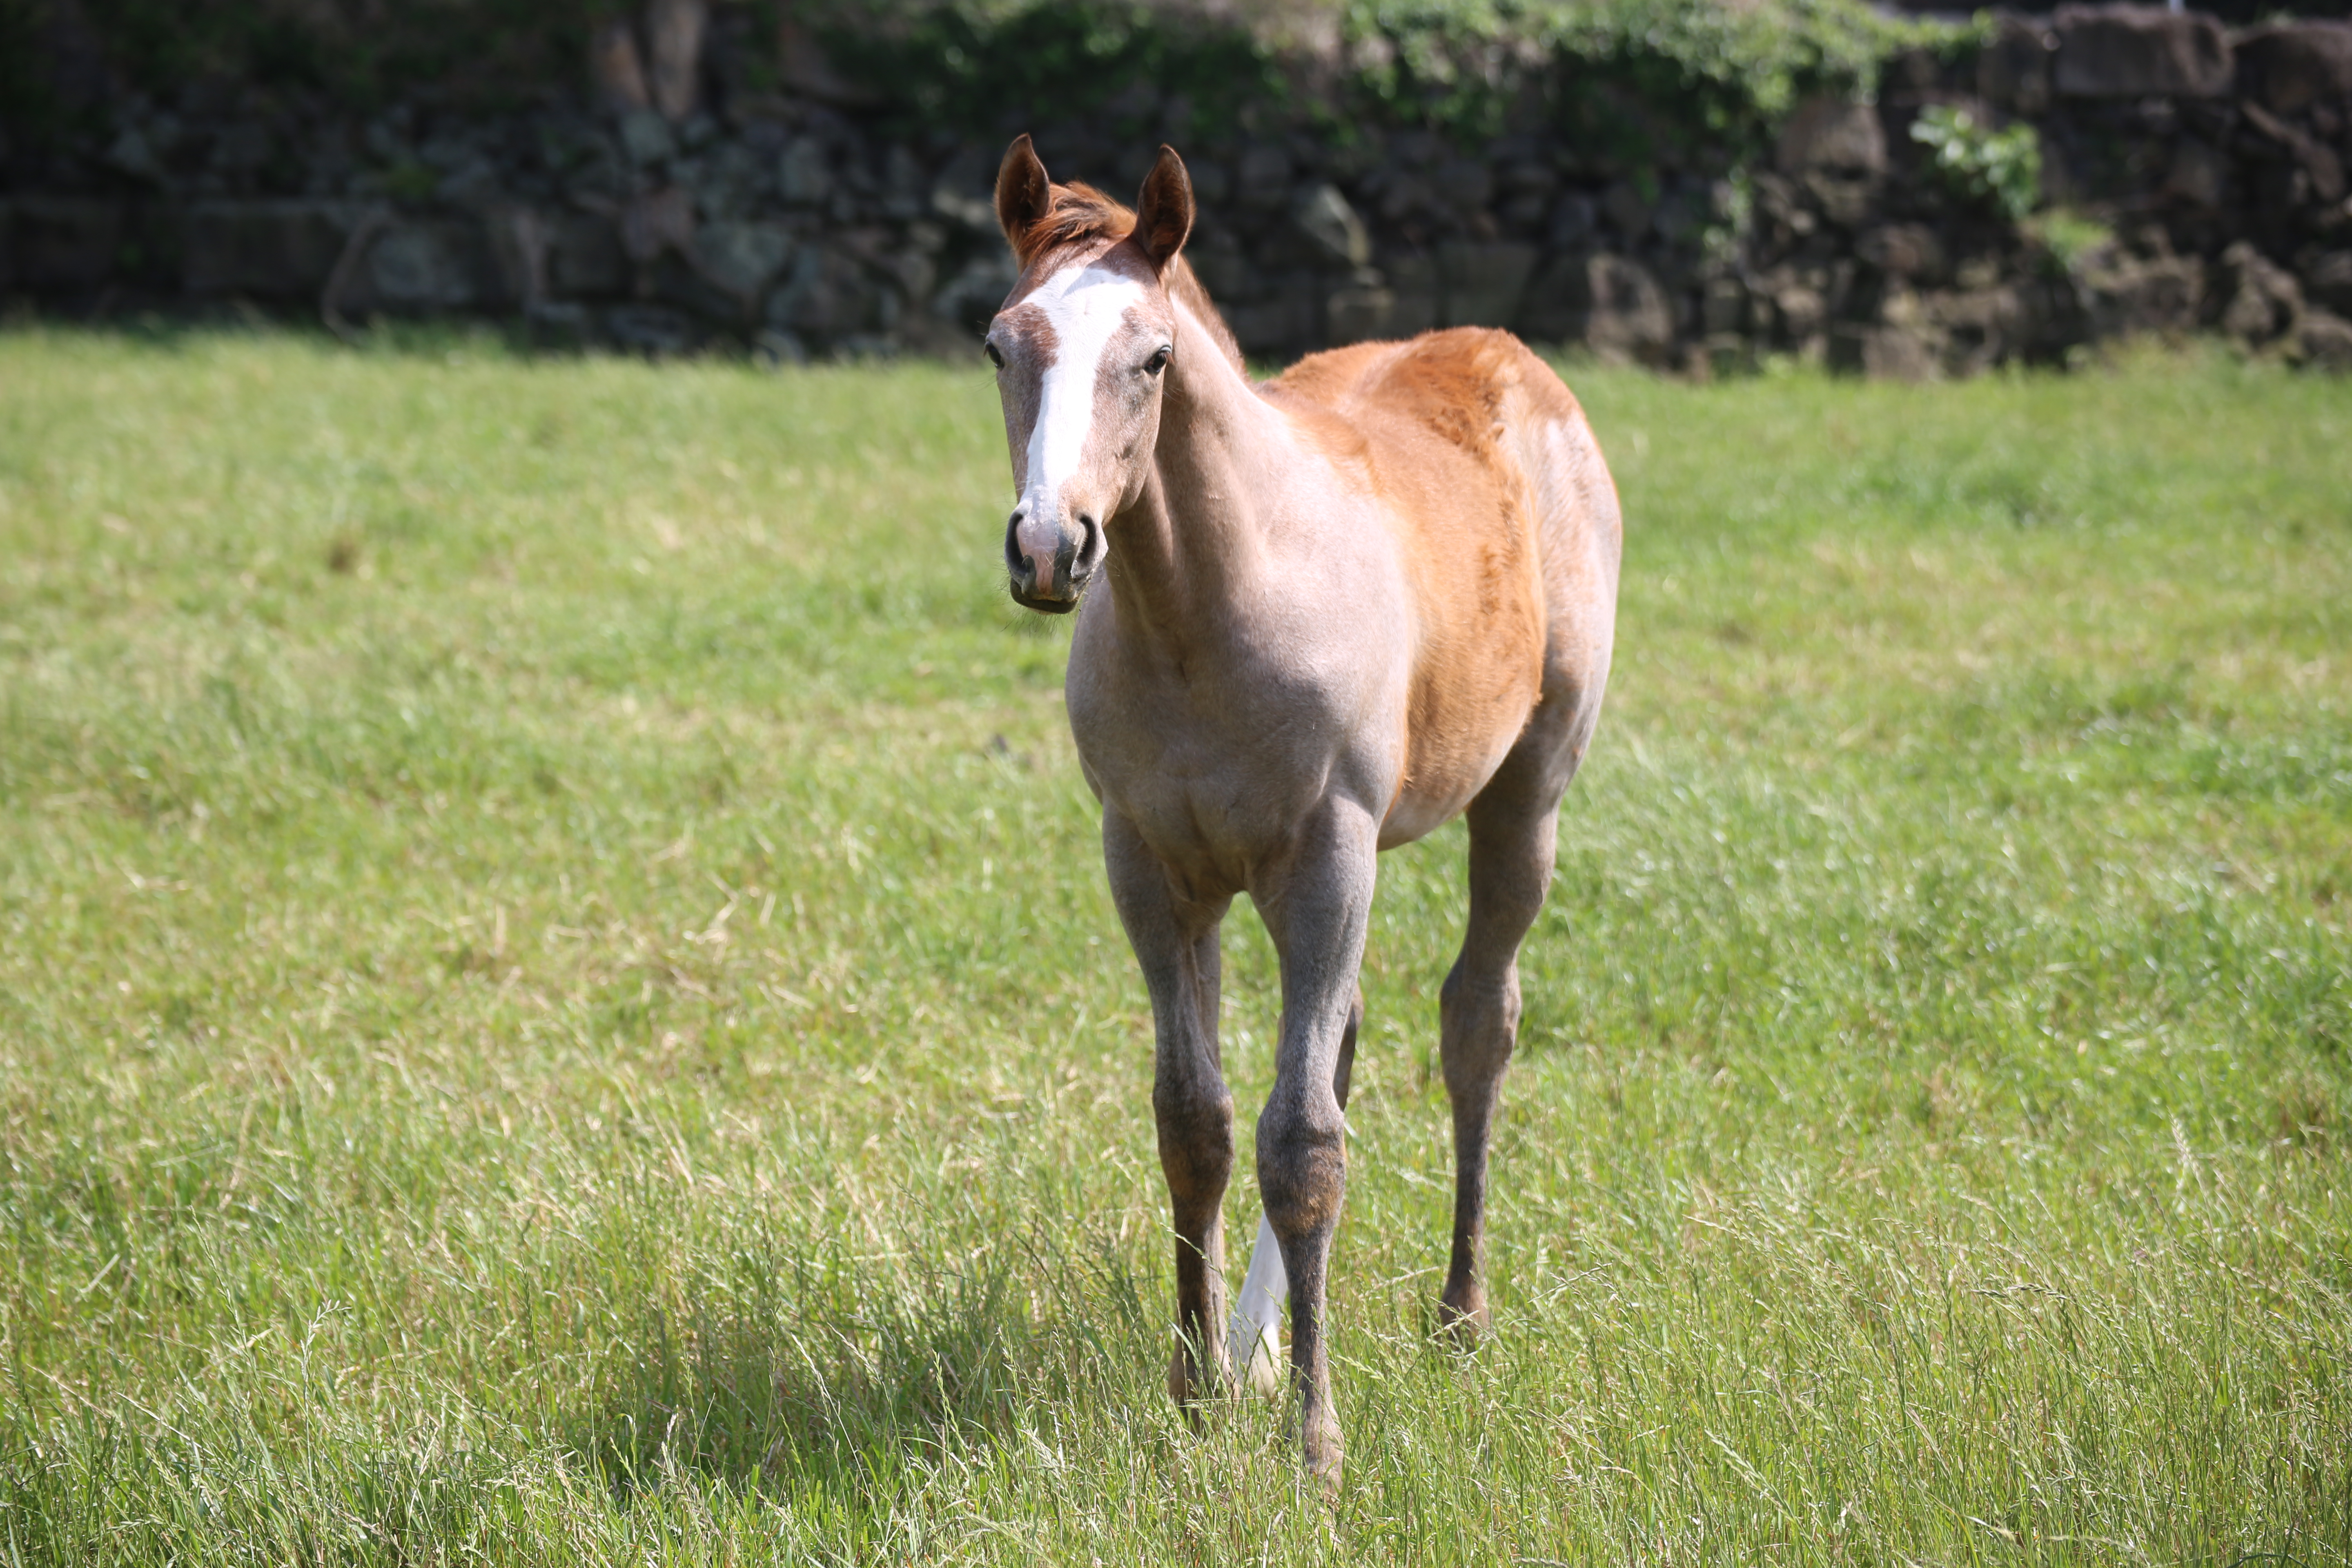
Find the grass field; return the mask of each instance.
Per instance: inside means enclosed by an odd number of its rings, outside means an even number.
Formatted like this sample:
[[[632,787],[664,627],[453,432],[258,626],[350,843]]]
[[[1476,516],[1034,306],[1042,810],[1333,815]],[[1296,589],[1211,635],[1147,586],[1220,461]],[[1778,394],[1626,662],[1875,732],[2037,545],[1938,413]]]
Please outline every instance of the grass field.
[[[1451,1181],[1434,1002],[1464,913],[1459,826],[1383,860],[1333,1305],[1349,1471],[1336,1515],[1301,1494],[1275,1406],[1235,1404],[1192,1432],[1164,1400],[1171,1259],[1150,1121],[1149,1016],[1108,897],[1057,691],[1066,628],[1013,610],[997,563],[1008,483],[992,390],[981,368],[753,370],[518,359],[456,337],[355,353],[293,338],[91,336],[26,328],[0,334],[0,1550],[6,1563],[2352,1563],[2352,386],[2210,360],[2150,359],[2082,376],[1902,390],[1795,377],[1703,387],[1576,372],[1627,501],[1627,563],[1611,709],[1564,816],[1559,879],[1525,958],[1528,1012],[1496,1153],[1494,1343],[1465,1360],[1430,1340]],[[1228,928],[1227,1059],[1245,1122],[1230,1226],[1255,1225],[1245,1121],[1265,1091],[1276,1003],[1269,946],[1245,910]]]

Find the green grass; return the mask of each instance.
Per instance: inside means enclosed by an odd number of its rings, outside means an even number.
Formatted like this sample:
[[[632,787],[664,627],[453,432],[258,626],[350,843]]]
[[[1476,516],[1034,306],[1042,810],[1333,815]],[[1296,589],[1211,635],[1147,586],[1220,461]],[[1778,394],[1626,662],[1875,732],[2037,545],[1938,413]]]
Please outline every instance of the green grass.
[[[1626,574],[1612,705],[1564,816],[1559,879],[1525,957],[1527,1016],[1498,1145],[1492,1249],[1498,1338],[1467,1360],[1431,1342],[1451,1179],[1433,1013],[1464,912],[1459,827],[1383,860],[1333,1304],[1349,1475],[1336,1516],[1302,1496],[1272,1405],[1221,1407],[1194,1434],[1164,1400],[1171,1251],[1149,1118],[1150,1030],[1057,700],[1066,627],[1011,609],[995,563],[1010,480],[983,372],[521,363],[465,340],[356,354],[291,337],[97,337],[25,328],[0,334],[0,1563],[1038,1562],[2229,1563],[2248,1552],[2352,1562],[2352,387],[2207,359],[1910,390],[1790,377],[1706,387],[1577,372],[1627,501]],[[1255,1224],[1245,1120],[1266,1089],[1276,998],[1269,946],[1246,911],[1229,926],[1228,1058],[1245,1126],[1229,1225]]]

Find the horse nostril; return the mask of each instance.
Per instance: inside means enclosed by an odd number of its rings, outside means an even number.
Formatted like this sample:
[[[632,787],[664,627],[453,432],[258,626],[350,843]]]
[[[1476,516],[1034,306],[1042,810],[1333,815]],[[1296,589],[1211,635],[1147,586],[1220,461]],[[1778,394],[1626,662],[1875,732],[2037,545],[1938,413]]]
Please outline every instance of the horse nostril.
[[[1083,533],[1076,557],[1077,570],[1083,573],[1091,571],[1099,559],[1102,538],[1100,528],[1095,518],[1089,514],[1081,513],[1078,519]]]
[[[1017,577],[1028,563],[1019,543],[1018,533],[1024,514],[1016,510],[1010,519],[1004,540],[1004,555],[1009,572]]]

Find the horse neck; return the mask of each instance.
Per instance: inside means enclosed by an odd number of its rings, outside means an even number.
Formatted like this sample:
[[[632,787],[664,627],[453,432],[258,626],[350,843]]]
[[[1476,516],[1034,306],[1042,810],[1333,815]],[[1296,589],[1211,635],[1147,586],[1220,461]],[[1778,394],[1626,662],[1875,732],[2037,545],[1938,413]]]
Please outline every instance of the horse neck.
[[[1250,586],[1263,561],[1262,510],[1268,476],[1278,472],[1286,442],[1280,416],[1263,401],[1186,302],[1177,300],[1179,350],[1169,367],[1152,467],[1138,501],[1116,519],[1107,569],[1123,626],[1157,640],[1185,644],[1192,634],[1223,618],[1223,612]]]

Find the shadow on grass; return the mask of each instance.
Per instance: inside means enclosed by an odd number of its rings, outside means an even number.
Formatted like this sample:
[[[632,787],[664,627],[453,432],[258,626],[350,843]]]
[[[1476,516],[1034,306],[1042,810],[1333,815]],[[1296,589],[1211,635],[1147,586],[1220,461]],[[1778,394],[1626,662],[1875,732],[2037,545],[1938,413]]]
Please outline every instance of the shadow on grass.
[[[355,325],[351,338],[340,338],[320,321],[314,302],[236,300],[201,301],[112,294],[80,301],[52,301],[42,307],[12,309],[0,318],[0,332],[67,334],[91,339],[110,339],[163,352],[180,352],[198,344],[239,336],[311,342],[321,348],[348,348],[360,353],[436,356],[458,349],[507,353],[520,357],[577,352],[533,339],[528,321],[520,316],[419,318],[373,317]]]
[[[854,1512],[881,1512],[919,1481],[926,1458],[953,1446],[1013,1437],[1023,1409],[1072,1398],[1131,1403],[1144,1376],[1157,1376],[1152,1286],[1108,1246],[1086,1258],[1034,1235],[974,1259],[900,1266],[886,1282],[874,1268],[846,1281],[787,1263],[771,1271],[761,1297],[680,1323],[656,1309],[641,1324],[635,1363],[568,1445],[598,1471],[621,1504],[685,1472],[740,1491],[824,1495]]]

